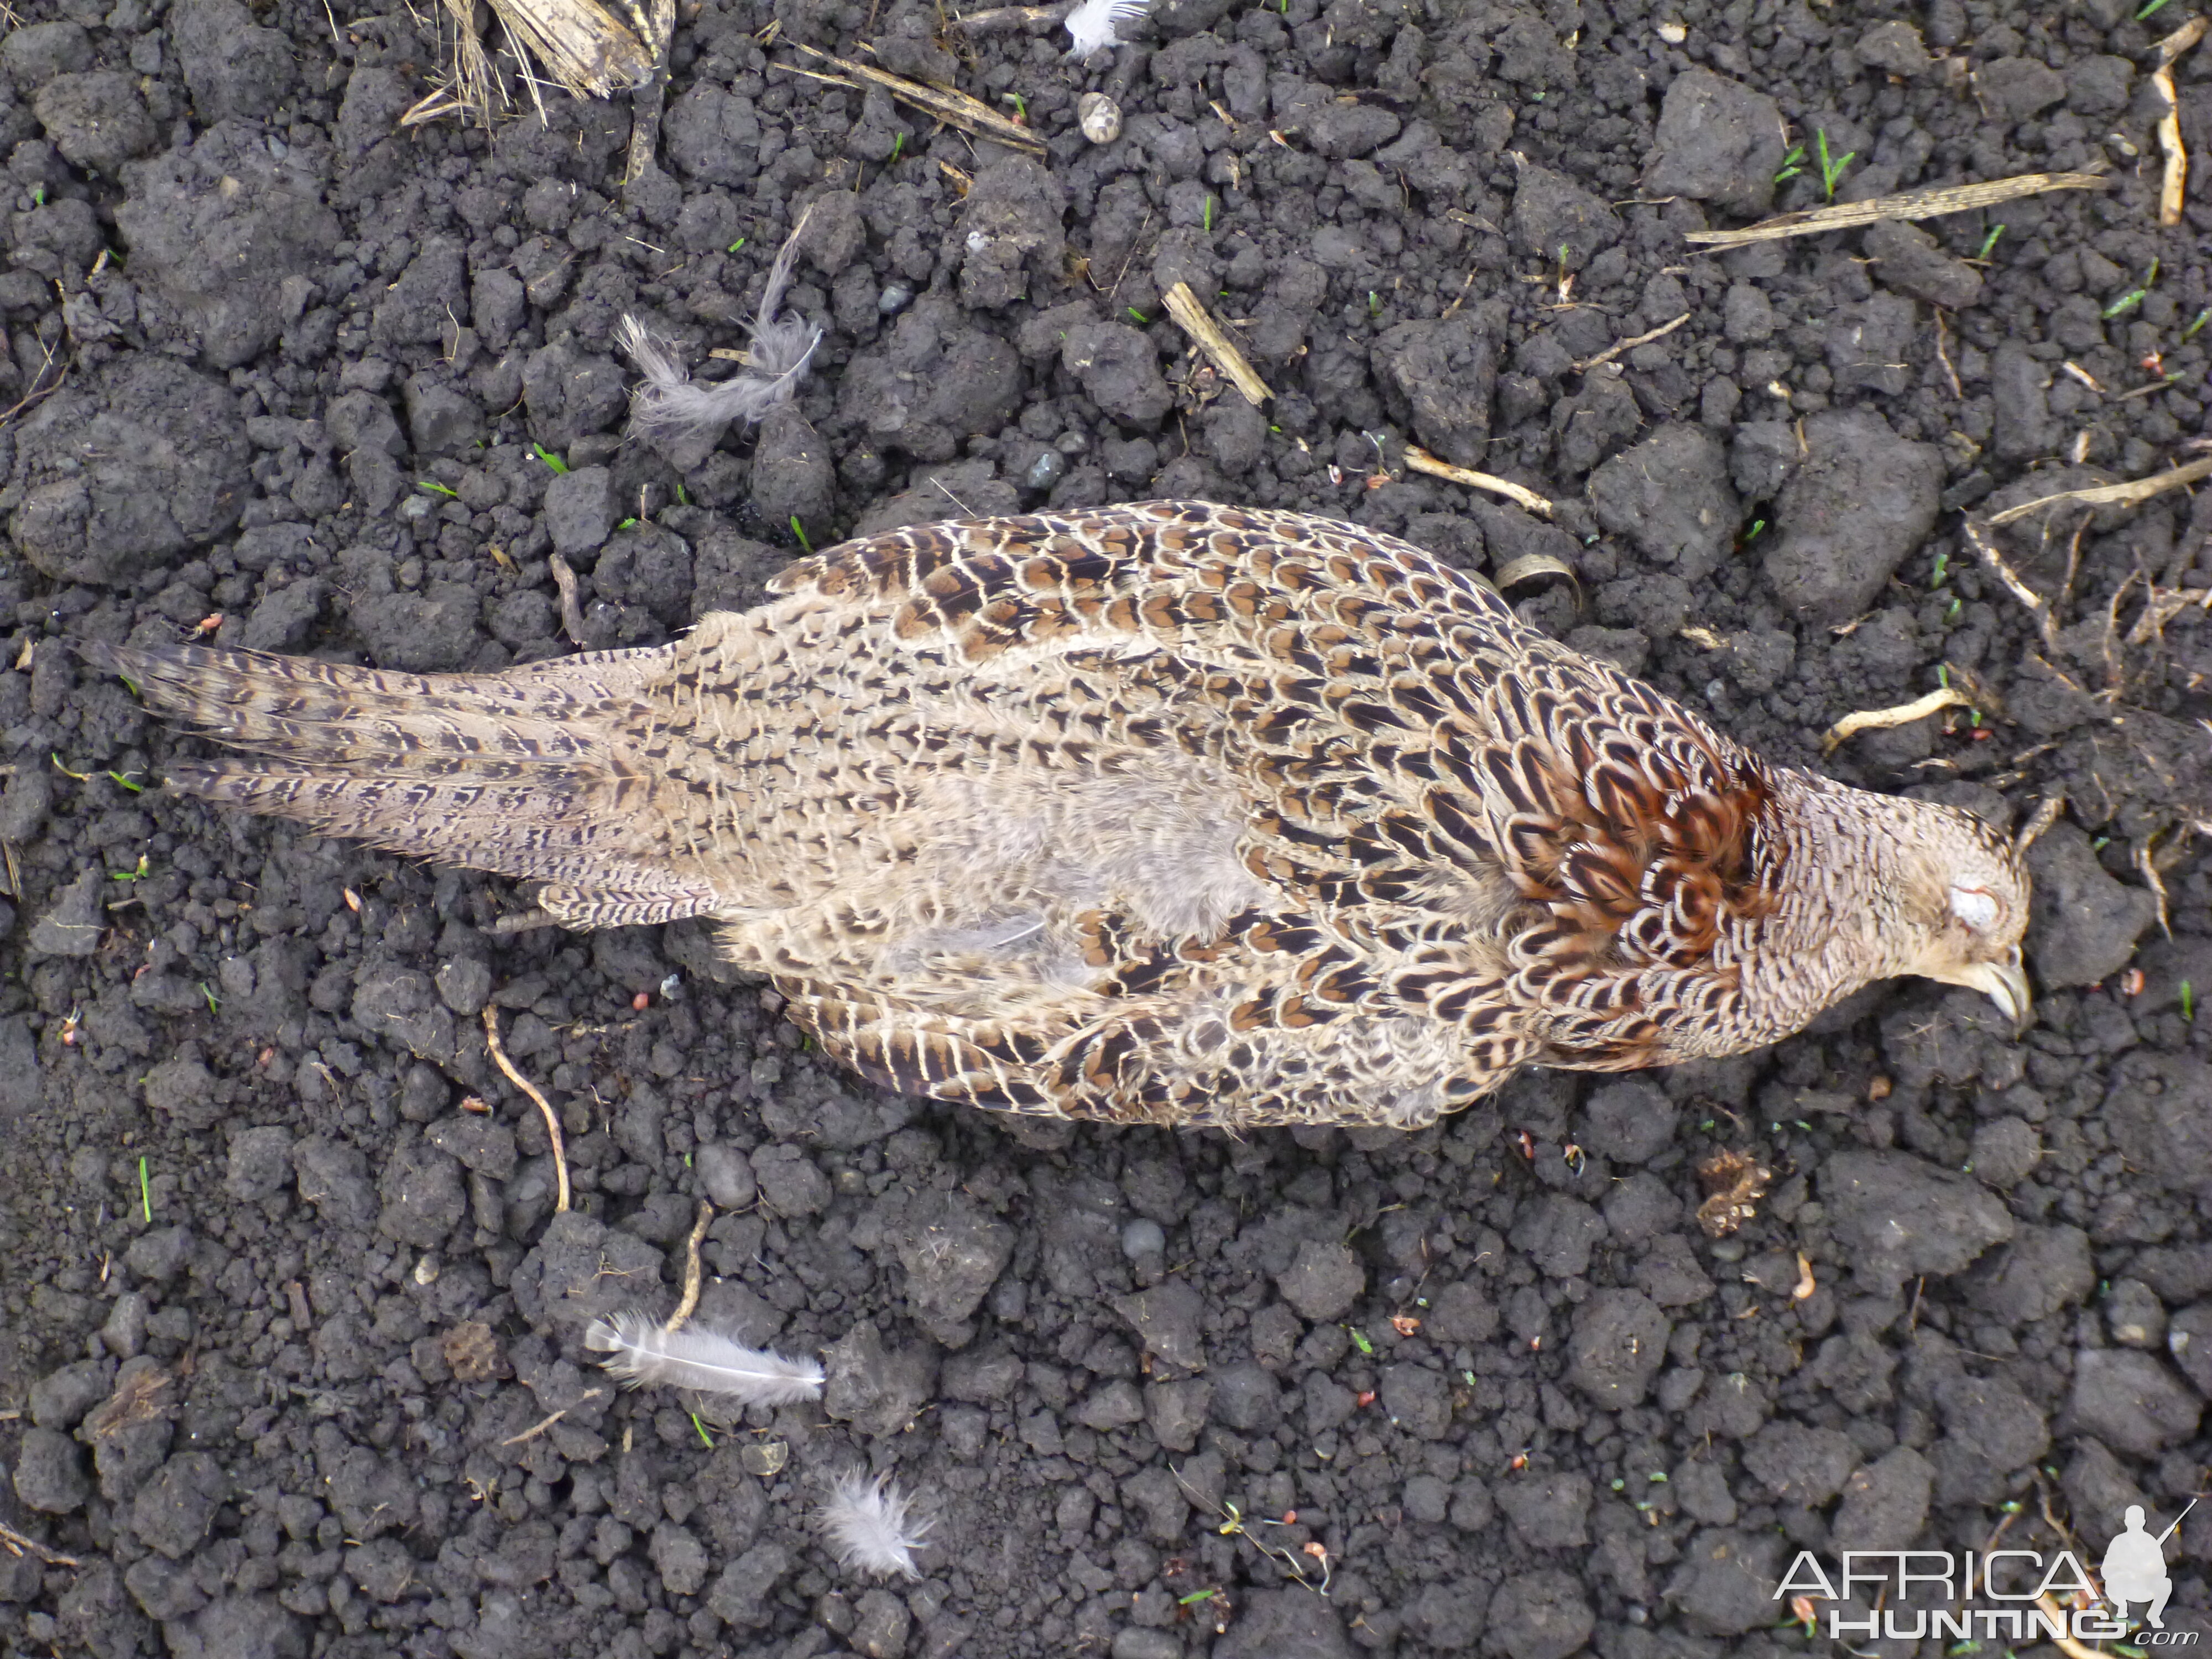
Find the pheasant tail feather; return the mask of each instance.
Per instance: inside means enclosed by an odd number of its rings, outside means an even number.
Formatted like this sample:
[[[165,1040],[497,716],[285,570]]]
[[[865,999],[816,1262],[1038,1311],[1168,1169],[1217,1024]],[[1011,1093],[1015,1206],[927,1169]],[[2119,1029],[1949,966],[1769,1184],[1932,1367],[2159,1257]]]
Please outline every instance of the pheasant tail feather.
[[[622,799],[635,780],[621,751],[623,720],[660,652],[601,653],[488,676],[413,675],[244,651],[186,647],[137,648],[86,642],[78,647],[88,661],[134,683],[150,708],[247,752],[246,757],[173,763],[167,781],[182,793],[297,821],[328,835],[360,839],[394,852],[550,884],[539,902],[571,926],[605,926],[670,920],[713,908],[712,889],[683,880],[629,840],[638,817]]]

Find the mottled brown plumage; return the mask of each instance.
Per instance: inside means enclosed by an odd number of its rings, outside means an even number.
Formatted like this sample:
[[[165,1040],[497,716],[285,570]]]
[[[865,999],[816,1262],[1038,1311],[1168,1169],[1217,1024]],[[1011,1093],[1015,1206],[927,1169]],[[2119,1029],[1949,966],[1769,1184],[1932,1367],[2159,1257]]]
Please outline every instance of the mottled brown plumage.
[[[404,853],[542,882],[544,909],[578,928],[713,917],[735,964],[769,975],[827,1051],[879,1082],[942,1098],[1072,1117],[1167,1123],[1425,1123],[1529,1064],[1614,1071],[1736,1052],[1780,1038],[1866,982],[1911,972],[1980,988],[2020,1014],[2027,879],[2010,845],[1961,811],[1865,793],[1762,762],[1656,691],[1528,629],[1486,586],[1395,540],[1313,518],[1178,501],[922,526],[854,543],[792,567],[756,611],[714,615],[665,648],[587,655],[484,676],[413,676],[228,651],[94,649],[164,709],[257,757],[173,767],[179,787]]]

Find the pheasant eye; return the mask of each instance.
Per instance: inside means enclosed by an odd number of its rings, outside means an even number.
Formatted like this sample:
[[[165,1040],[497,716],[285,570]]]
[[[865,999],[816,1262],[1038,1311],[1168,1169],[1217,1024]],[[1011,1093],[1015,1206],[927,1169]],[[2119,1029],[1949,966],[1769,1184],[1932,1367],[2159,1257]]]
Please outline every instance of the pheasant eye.
[[[1950,890],[1950,906],[1953,915],[1972,931],[1985,931],[1995,924],[1998,913],[1998,902],[1993,895],[1980,888],[1954,887]]]

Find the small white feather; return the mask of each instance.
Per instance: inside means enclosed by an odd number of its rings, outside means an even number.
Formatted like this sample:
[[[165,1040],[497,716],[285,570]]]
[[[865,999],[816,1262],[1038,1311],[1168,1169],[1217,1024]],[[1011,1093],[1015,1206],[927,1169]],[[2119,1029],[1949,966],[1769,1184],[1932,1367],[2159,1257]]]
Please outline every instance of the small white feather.
[[[694,382],[681,364],[635,318],[624,316],[617,331],[619,343],[644,377],[633,396],[631,423],[634,431],[658,430],[684,436],[702,434],[734,420],[754,425],[793,397],[823,335],[822,329],[799,318],[779,316],[811,208],[800,216],[769,270],[751,332],[745,372],[723,382]]]
[[[1123,44],[1119,32],[1121,25],[1133,24],[1146,15],[1151,0],[1084,0],[1063,20],[1073,43],[1069,56],[1079,58]]]
[[[848,1472],[834,1480],[830,1495],[817,1511],[817,1522],[840,1565],[883,1575],[919,1578],[921,1574],[912,1559],[934,1523],[928,1521],[915,1522],[910,1517],[911,1499],[891,1483],[888,1474],[871,1479],[861,1472]]]
[[[601,1363],[628,1388],[664,1385],[732,1398],[746,1405],[781,1405],[819,1398],[824,1375],[818,1364],[748,1347],[724,1333],[691,1324],[672,1331],[639,1310],[594,1321],[584,1334],[585,1346],[610,1356]]]

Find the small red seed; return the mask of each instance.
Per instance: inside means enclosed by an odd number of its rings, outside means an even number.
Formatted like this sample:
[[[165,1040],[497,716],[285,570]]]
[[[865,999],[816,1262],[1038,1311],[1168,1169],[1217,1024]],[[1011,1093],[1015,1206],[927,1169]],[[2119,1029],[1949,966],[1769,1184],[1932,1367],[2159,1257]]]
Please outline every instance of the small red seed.
[[[633,997],[631,1005],[634,1011],[640,1012],[647,1011],[650,1005],[650,996],[648,993],[641,991]]]

